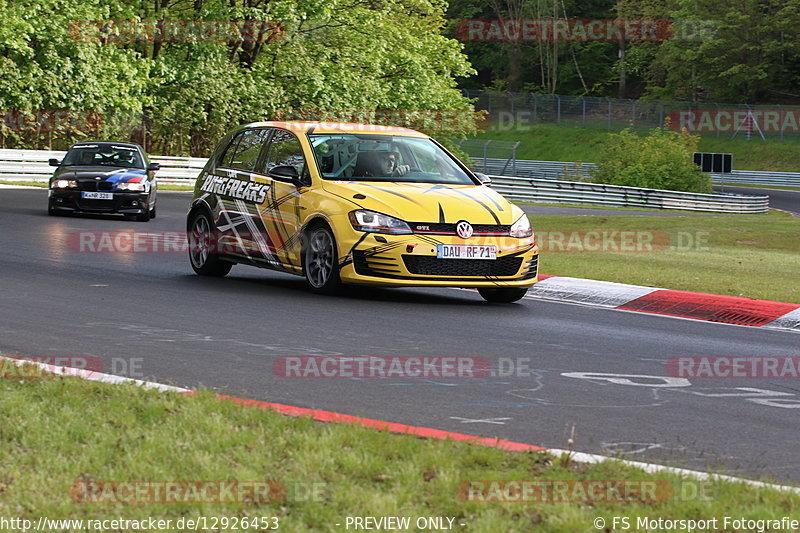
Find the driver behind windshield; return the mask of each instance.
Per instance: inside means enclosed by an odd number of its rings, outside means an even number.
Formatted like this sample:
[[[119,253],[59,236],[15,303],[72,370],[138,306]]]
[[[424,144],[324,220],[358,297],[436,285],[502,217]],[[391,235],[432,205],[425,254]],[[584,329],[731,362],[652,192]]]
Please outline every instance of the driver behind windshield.
[[[365,151],[359,153],[356,167],[354,172],[354,176],[365,177],[397,177],[406,175],[409,171],[409,165],[399,165],[399,153],[390,151]]]

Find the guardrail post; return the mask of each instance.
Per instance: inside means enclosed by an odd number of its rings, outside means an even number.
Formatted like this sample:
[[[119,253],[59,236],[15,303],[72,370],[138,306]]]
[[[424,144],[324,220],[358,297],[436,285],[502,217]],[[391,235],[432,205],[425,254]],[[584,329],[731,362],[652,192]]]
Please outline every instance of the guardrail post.
[[[581,97],[582,105],[582,123],[585,128],[586,120],[586,99],[585,97]]]
[[[561,120],[561,103],[560,99],[558,95],[554,95],[557,101],[557,124],[560,124]]]

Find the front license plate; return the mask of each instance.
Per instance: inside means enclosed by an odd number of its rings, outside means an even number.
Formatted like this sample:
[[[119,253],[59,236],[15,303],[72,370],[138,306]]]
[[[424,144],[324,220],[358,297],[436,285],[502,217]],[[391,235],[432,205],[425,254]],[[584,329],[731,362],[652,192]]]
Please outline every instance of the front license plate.
[[[473,259],[496,260],[496,246],[480,245],[437,245],[437,258],[444,259]]]
[[[86,192],[82,192],[82,198],[87,199],[113,200],[113,193],[101,192],[88,192],[84,191]]]

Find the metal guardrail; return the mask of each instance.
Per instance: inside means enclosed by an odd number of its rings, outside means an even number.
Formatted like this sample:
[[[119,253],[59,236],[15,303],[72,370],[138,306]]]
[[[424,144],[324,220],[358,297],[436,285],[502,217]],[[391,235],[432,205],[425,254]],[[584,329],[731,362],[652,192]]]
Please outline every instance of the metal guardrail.
[[[48,162],[50,158],[62,159],[66,153],[65,151],[19,150],[0,149],[0,179],[36,182],[46,182],[53,173],[54,168],[49,166]],[[208,159],[167,156],[150,156],[151,161],[159,163],[162,168],[155,173],[157,178],[161,183],[170,184],[187,184],[196,179]]]
[[[572,178],[589,179],[592,171],[598,166],[592,163],[524,160],[516,160],[514,173],[503,170],[507,160],[500,158],[493,158],[471,157],[476,170],[489,174],[522,177],[532,177],[546,179],[568,179]],[[728,173],[710,173],[713,183],[733,183],[769,186],[789,186],[800,187],[800,173],[738,170]]]
[[[536,178],[528,178],[501,176],[490,176],[492,180],[492,188],[511,200],[541,202],[601,205],[620,207],[634,207],[707,212],[738,213],[764,213],[768,211],[769,196],[758,196],[723,194],[703,194],[588,183]]]
[[[701,194],[555,180],[556,173],[583,171],[585,165],[579,166],[575,163],[541,162],[526,163],[543,163],[530,165],[529,170],[555,174],[552,177],[515,177],[492,175],[492,187],[511,200],[563,203],[578,203],[628,207],[639,207],[734,213],[762,213],[768,210],[768,196]],[[62,159],[66,152],[59,151],[11,150],[0,150],[0,178],[18,181],[46,182],[54,171],[46,162],[51,158]],[[207,160],[202,158],[194,158],[163,156],[151,156],[151,161],[160,163],[162,167],[156,174],[161,183],[189,184],[197,177]]]

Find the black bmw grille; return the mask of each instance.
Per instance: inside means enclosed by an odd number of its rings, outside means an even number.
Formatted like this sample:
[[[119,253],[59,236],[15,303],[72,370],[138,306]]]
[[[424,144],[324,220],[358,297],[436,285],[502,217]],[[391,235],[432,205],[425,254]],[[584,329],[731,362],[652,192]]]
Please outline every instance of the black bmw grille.
[[[97,183],[97,190],[100,191],[111,191],[114,185],[112,182],[105,181],[101,181]]]
[[[418,233],[456,235],[456,224],[452,223],[436,223],[410,222],[409,224],[413,232]],[[510,226],[506,225],[480,224],[472,224],[474,234],[478,235],[482,234],[503,235],[508,235],[510,231]]]
[[[420,275],[443,276],[515,276],[520,269],[522,258],[518,257],[505,257],[494,260],[448,259],[441,259],[431,256],[425,256],[403,255],[403,260],[409,272]]]
[[[97,191],[97,180],[92,179],[88,180],[78,180],[78,190],[83,191],[90,191],[94,192]]]

